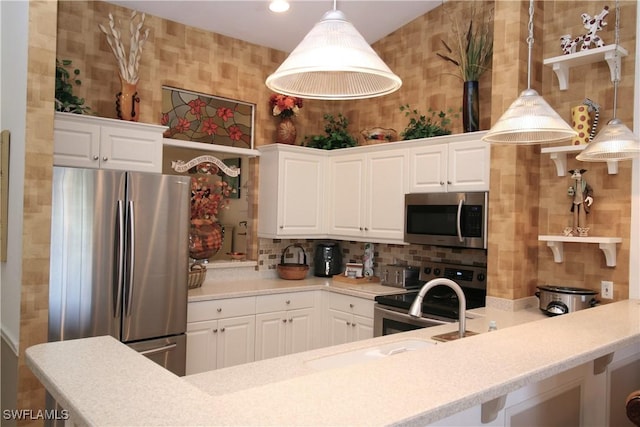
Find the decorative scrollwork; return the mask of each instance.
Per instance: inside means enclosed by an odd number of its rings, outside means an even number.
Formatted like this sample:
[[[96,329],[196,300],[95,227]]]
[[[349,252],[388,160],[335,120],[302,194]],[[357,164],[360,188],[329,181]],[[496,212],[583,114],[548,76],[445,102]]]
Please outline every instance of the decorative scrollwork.
[[[229,167],[221,160],[214,156],[210,155],[204,155],[193,158],[187,162],[181,161],[183,160],[172,161],[171,168],[177,172],[183,173],[196,166],[202,163],[212,163],[218,167],[222,172],[231,177],[237,177],[240,173],[240,168],[233,166]]]

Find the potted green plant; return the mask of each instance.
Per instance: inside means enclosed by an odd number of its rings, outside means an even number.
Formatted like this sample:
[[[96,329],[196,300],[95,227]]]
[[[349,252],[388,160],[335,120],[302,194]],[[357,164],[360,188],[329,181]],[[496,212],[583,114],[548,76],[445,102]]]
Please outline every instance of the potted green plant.
[[[406,117],[410,118],[407,126],[401,134],[402,140],[407,140],[432,137],[437,136],[447,135],[451,134],[451,130],[446,127],[451,124],[451,120],[444,111],[438,113],[430,108],[427,115],[420,114],[417,109],[412,109],[408,104],[400,106],[400,111],[404,112]],[[457,118],[459,116],[450,109],[447,112]]]
[[[447,53],[435,53],[441,58],[455,65],[458,69],[458,75],[464,83],[463,98],[463,126],[465,132],[475,131],[479,130],[479,112],[478,81],[481,75],[491,67],[493,48],[492,12],[485,9],[479,12],[472,1],[469,13],[469,23],[465,32],[461,30],[458,20],[450,15],[453,42],[448,43],[440,39]]]
[[[73,85],[80,86],[82,82],[79,78],[80,70],[76,68],[72,70],[73,75],[65,68],[72,64],[72,61],[67,59],[62,60],[56,59],[56,74],[55,97],[55,111],[66,112],[80,114],[92,114],[90,107],[85,105],[85,100],[73,94]]]
[[[325,135],[313,135],[304,137],[304,142],[306,146],[313,148],[324,149],[328,150],[351,147],[355,146],[357,144],[356,139],[346,131],[349,123],[347,118],[341,114],[337,114],[337,118],[329,114],[324,114],[325,126]]]

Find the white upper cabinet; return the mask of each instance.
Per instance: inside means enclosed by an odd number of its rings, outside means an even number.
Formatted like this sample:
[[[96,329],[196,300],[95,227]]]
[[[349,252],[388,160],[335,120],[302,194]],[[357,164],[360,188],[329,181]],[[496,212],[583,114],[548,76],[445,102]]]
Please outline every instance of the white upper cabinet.
[[[109,169],[160,173],[162,169],[162,147],[163,133],[167,128],[162,126],[67,113],[55,113],[54,132],[54,164],[58,166],[66,166],[88,168],[102,168]]]
[[[333,153],[330,159],[330,185],[328,193],[328,234],[335,238],[347,238],[364,241],[398,243],[403,243],[404,209],[404,195],[407,189],[407,166],[408,152],[403,148],[390,149],[386,146],[385,149],[347,154]]]
[[[475,132],[466,134],[443,137],[436,140],[427,139],[421,140],[422,144],[411,147],[409,157],[409,192],[415,193],[434,192],[456,192],[489,191],[490,163],[490,145],[480,140],[483,133]]]
[[[286,237],[291,238],[325,235],[324,218],[325,156],[317,154],[314,149],[278,144],[271,145],[260,147],[260,172],[258,196],[258,237],[275,238]]]

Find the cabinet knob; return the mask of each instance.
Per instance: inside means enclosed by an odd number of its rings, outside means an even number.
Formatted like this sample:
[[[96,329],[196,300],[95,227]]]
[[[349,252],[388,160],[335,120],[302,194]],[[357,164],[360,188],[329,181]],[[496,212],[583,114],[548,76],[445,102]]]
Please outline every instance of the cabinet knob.
[[[102,158],[103,161],[107,161],[108,160],[108,156],[107,158],[106,156]]]
[[[220,329],[221,332],[225,332],[225,328],[224,327]]]
[[[440,185],[444,185],[444,181],[440,181]]]
[[[278,227],[281,229],[283,229],[284,228],[282,224],[281,226]]]
[[[348,320],[346,323],[347,327],[348,326],[351,324]]]
[[[213,329],[213,333],[217,333],[218,331],[217,327],[216,329]]]
[[[217,312],[220,313],[222,310],[222,308],[217,308]]]
[[[98,155],[94,155],[93,158],[93,160],[98,160],[99,158],[99,156]]]
[[[362,231],[363,231],[363,227],[359,227],[359,230]]]
[[[447,185],[448,183],[449,185],[453,183],[451,181],[447,181]]]
[[[365,227],[364,230],[367,231],[368,231],[368,227]]]
[[[286,317],[285,319],[282,319],[283,324],[284,323],[288,322],[287,321]]]
[[[349,306],[350,308],[354,308],[354,304],[352,303],[350,303]]]
[[[354,323],[353,322],[351,326],[354,327],[357,325]]]
[[[291,318],[290,317],[288,321],[291,323],[292,323],[293,319]]]
[[[289,305],[290,304],[290,300],[286,300],[286,304]]]

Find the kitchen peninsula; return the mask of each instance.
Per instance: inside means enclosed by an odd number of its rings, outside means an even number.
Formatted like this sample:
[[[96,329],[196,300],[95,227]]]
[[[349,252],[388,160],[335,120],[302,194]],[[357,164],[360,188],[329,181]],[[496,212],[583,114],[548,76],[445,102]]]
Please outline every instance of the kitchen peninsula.
[[[513,327],[503,321],[499,330],[369,361],[361,361],[321,370],[311,367],[309,361],[359,349],[375,348],[408,339],[429,341],[432,336],[456,328],[451,324],[304,352],[180,378],[167,371],[110,337],[100,337],[36,345],[27,349],[27,363],[41,382],[71,415],[72,420],[79,425],[418,425],[435,424],[500,425],[507,416],[512,420],[531,406],[532,396],[522,396],[521,390],[537,391],[537,396],[557,390],[570,392],[578,387],[578,411],[585,424],[606,425],[604,406],[605,374],[630,360],[637,365],[640,354],[640,300],[626,300],[547,319],[525,310],[501,314],[504,319],[512,317]],[[479,309],[478,317],[468,320],[467,329],[484,333],[488,317],[496,315],[493,308]],[[520,315],[525,323],[517,324]]]

